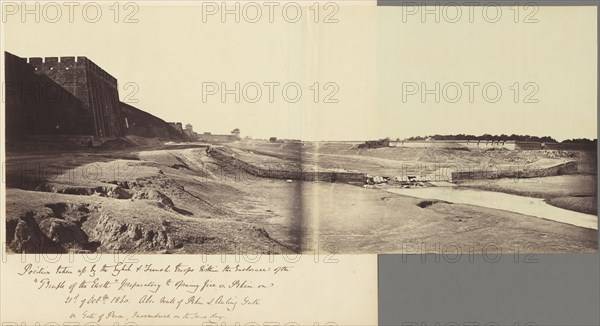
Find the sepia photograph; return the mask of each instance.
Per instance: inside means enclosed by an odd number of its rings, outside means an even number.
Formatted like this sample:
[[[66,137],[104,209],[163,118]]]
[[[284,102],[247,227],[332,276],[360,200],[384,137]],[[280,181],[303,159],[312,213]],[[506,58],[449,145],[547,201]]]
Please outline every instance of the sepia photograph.
[[[17,2],[4,7],[3,51],[5,222],[6,250],[11,253],[99,253],[115,251],[152,254],[303,253],[358,254],[467,252],[594,253],[598,249],[597,190],[597,65],[596,12],[585,7],[545,7],[534,13],[518,6],[521,16],[507,10],[499,18],[477,8],[472,16],[423,15],[403,7],[377,8],[348,0],[345,4],[260,6],[252,2],[153,3],[99,4],[76,7],[71,17],[64,8],[38,3],[39,13],[30,14]],[[23,19],[37,19],[38,23],[23,24]]]
[[[0,118],[0,325],[72,325],[335,326],[340,325],[465,326],[598,325],[598,138],[598,3],[549,1],[413,2],[399,0],[203,1],[1,1],[0,76],[2,91]]]

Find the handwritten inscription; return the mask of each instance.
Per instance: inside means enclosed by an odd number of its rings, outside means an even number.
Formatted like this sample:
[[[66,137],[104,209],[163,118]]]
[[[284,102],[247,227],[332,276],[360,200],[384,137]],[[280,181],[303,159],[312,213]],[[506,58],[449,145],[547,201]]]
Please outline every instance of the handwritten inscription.
[[[67,265],[49,266],[31,263],[25,265],[17,273],[18,277],[27,278],[38,291],[49,291],[59,300],[65,304],[65,318],[94,322],[122,322],[150,319],[192,319],[212,323],[223,321],[229,313],[260,306],[266,302],[270,289],[276,289],[278,279],[293,270],[293,266],[282,265],[258,266],[251,264],[199,264],[195,266],[180,264],[165,264],[119,263],[110,264],[92,263],[74,266]]]

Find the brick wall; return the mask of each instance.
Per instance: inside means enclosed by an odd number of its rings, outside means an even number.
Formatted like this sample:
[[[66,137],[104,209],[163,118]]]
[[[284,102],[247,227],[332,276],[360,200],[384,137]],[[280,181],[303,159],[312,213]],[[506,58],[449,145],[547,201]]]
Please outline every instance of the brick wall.
[[[94,135],[100,138],[114,138],[124,136],[124,120],[121,115],[121,111],[117,85],[117,80],[89,59],[85,57],[49,57],[43,58],[33,57],[28,59],[28,63],[34,67],[36,74],[45,75],[81,101],[91,110],[94,120]]]
[[[121,103],[122,116],[126,120],[125,135],[135,135],[150,138],[156,138],[174,140],[181,140],[183,136],[169,124],[163,120],[150,114],[125,103]]]
[[[77,82],[71,83],[71,91],[67,90],[60,84],[28,63],[26,59],[5,52],[5,86],[6,114],[5,118],[7,142],[12,142],[20,140],[31,135],[94,135],[94,118],[91,110],[81,98],[74,95],[73,93],[83,92],[83,88],[78,86]],[[71,80],[80,80],[82,74],[74,71],[68,74]]]

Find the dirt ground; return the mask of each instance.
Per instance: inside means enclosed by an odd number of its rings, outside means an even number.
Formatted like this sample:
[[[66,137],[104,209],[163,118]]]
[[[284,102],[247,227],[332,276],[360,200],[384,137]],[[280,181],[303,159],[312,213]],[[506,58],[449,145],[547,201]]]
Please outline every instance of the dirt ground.
[[[263,179],[233,170],[208,155],[206,146],[173,144],[130,149],[57,152],[29,151],[9,154],[6,168],[7,190],[7,240],[13,252],[65,251],[86,252],[118,250],[146,253],[275,253],[294,252],[387,253],[416,251],[439,252],[460,250],[464,252],[499,251],[509,253],[517,247],[537,252],[597,252],[597,231],[509,212],[473,206],[415,199],[382,191],[344,184]],[[326,156],[348,169],[375,166],[385,169],[394,168],[394,158],[371,158],[370,153],[344,159],[343,149],[331,148]],[[230,150],[267,160],[294,160],[295,147],[291,146],[277,155],[277,150],[260,148]],[[595,178],[585,181],[588,186],[581,188],[581,175],[579,179],[550,181],[570,185],[564,193],[553,193],[557,207],[564,196],[571,197],[576,189],[589,198],[596,195],[591,191]],[[468,161],[489,153],[451,153],[462,160]],[[541,193],[544,187],[521,190]],[[318,162],[320,155],[306,150],[303,159],[311,152]],[[518,160],[535,160],[526,154]],[[505,161],[509,156],[503,152],[499,157]],[[407,159],[418,159],[417,153]],[[355,165],[345,167],[347,160]]]
[[[546,202],[554,206],[584,213],[597,215],[597,175],[576,174],[578,175],[568,175],[554,176],[530,179],[509,179],[487,180],[479,180],[467,182],[460,185],[467,187],[491,191],[495,191],[531,197],[544,198]]]
[[[555,176],[531,179],[521,178],[511,178],[491,180],[477,180],[461,183],[461,186],[545,199],[548,204],[567,209],[589,214],[597,215],[597,152],[583,151],[565,151],[549,150],[527,151],[500,149],[475,150],[440,148],[358,148],[356,144],[347,143],[321,142],[300,144],[296,143],[275,143],[255,141],[235,143],[231,145],[239,150],[236,152],[250,162],[258,162],[257,156],[268,157],[274,160],[298,159],[320,165],[334,166],[341,170],[349,170],[390,177],[413,174],[426,176],[435,181],[448,180],[451,172],[461,170],[483,170],[536,168],[555,164],[570,160],[576,161],[578,165],[578,175]]]
[[[321,250],[348,253],[399,253],[417,247],[428,252],[453,251],[458,246],[462,252],[480,252],[494,248],[506,253],[520,246],[529,246],[540,252],[595,252],[597,248],[597,231],[558,223],[515,213],[473,206],[422,200],[394,194],[378,189],[368,189],[342,184],[303,182],[292,184],[281,181],[254,183],[247,186],[258,197],[273,198],[273,211],[279,215],[279,219],[273,219],[271,228],[285,227],[301,225],[305,228],[302,247],[305,251],[315,250],[317,245]],[[285,201],[288,198],[295,198],[294,202]],[[293,220],[286,222],[286,216]]]
[[[56,251],[97,251],[118,250],[140,252],[185,253],[235,253],[244,251],[266,253],[296,252],[298,248],[292,248],[273,239],[256,221],[265,217],[250,211],[245,192],[224,184],[218,174],[219,168],[206,154],[206,148],[182,148],[175,147],[155,150],[132,151],[128,150],[69,154],[67,159],[62,154],[32,153],[11,155],[7,167],[7,238],[10,249],[17,252]]]

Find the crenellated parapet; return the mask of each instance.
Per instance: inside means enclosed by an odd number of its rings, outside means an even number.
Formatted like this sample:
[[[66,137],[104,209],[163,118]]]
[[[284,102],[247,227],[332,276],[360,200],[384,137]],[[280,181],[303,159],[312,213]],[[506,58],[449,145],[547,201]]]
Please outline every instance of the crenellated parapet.
[[[29,57],[26,62],[33,67],[36,74],[46,76],[87,105],[91,111],[94,118],[94,135],[101,138],[124,137],[124,121],[121,115],[120,101],[119,99],[117,79],[86,57],[82,56],[65,56],[63,57]]]
[[[117,87],[117,79],[86,57],[82,56],[74,57],[76,56],[68,56],[64,57],[38,57],[22,58],[37,69],[36,70],[45,73],[50,73],[59,75],[63,72],[76,70],[84,70],[95,75],[99,78],[116,87]]]
[[[163,120],[129,105],[119,102],[118,80],[88,58],[83,56],[39,57],[23,58],[5,51],[5,71],[6,81],[5,85],[6,103],[7,139],[18,141],[38,136],[43,138],[52,137],[58,141],[69,139],[92,139],[91,144],[96,146],[107,140],[130,135],[176,140],[186,140],[181,122],[170,125]]]

